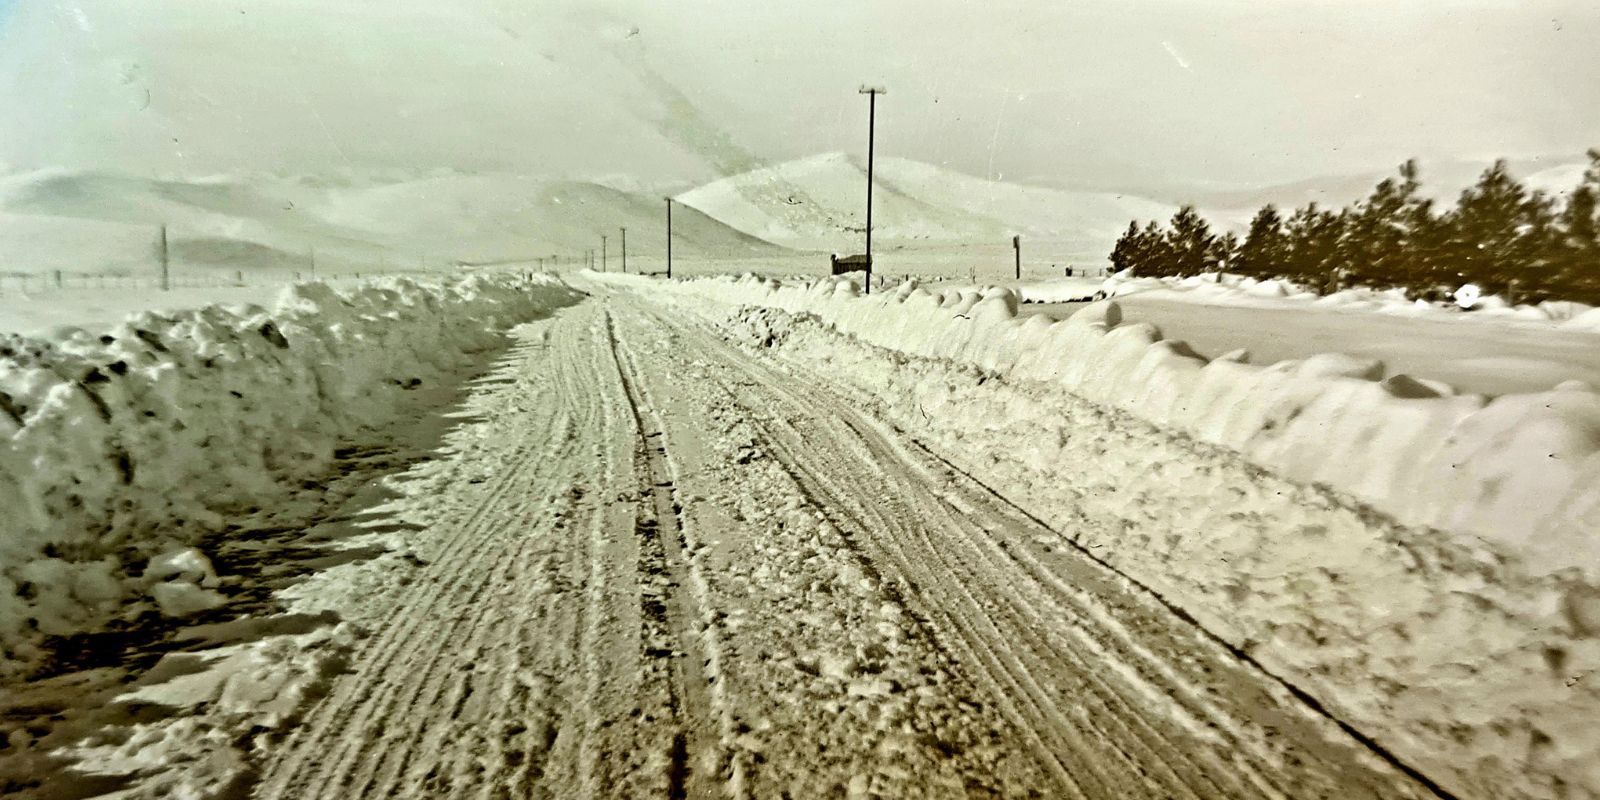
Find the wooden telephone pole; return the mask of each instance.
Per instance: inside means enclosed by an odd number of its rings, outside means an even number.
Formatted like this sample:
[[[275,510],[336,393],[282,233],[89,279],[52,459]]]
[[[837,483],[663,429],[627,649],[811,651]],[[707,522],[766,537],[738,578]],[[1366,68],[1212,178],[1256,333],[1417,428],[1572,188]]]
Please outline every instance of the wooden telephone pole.
[[[170,279],[168,231],[164,223],[160,228],[159,249],[158,253],[161,267],[161,287],[163,291],[171,290]]]
[[[666,201],[667,214],[666,218],[667,224],[667,245],[666,249],[667,255],[666,277],[670,280],[672,275],[672,198],[667,196]]]
[[[871,242],[872,232],[872,206],[875,128],[875,103],[877,95],[886,93],[885,88],[862,86],[857,92],[869,95],[869,150],[868,155],[867,182],[866,235],[866,269],[865,294],[870,294],[873,268],[873,262]]]
[[[621,271],[625,274],[627,271],[626,257],[627,253],[626,244],[626,227],[620,227],[621,243]]]
[[[1015,277],[1019,282],[1021,279],[1020,248],[1020,235],[1014,235],[1012,239],[1012,243],[1014,251],[1015,263]]]

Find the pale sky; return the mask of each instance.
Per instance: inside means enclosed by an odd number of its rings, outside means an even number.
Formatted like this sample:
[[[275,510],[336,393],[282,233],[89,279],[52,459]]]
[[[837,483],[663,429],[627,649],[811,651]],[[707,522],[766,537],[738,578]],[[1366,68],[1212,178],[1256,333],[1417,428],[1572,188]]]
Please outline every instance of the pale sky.
[[[716,0],[435,0],[0,0],[0,163],[15,168],[66,166],[188,176],[255,170],[298,173],[444,167],[580,177],[627,176],[647,184],[699,180],[762,163],[833,150],[865,153],[866,101],[856,90],[865,81],[888,87],[879,104],[878,153],[934,162],[984,176],[1081,184],[1236,186],[1387,167],[1413,155],[1426,159],[1577,154],[1600,142],[1600,4],[1562,0],[1344,0],[1079,0],[1075,2],[912,0],[811,0],[802,4]]]

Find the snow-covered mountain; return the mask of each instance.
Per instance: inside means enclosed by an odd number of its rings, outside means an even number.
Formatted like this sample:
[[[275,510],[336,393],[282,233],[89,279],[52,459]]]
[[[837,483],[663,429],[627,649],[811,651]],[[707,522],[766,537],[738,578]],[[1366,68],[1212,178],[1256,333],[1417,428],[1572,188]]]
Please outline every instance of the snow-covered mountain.
[[[664,205],[655,194],[632,193],[588,182],[551,180],[518,175],[441,173],[430,177],[362,182],[259,175],[169,180],[87,171],[45,170],[0,178],[0,271],[127,269],[148,264],[158,225],[168,225],[176,258],[188,265],[246,269],[301,264],[312,247],[322,257],[356,262],[427,263],[519,261],[557,254],[574,258],[590,248],[599,249],[602,233],[617,243],[618,228],[629,227],[629,251],[648,256],[664,251]],[[684,256],[777,254],[783,250],[684,207],[674,217],[675,245]]]
[[[1138,196],[1102,192],[1068,191],[979,178],[926,163],[899,158],[879,158],[875,164],[874,237],[886,242],[964,243],[1004,241],[1014,234],[1066,243],[1104,254],[1131,219],[1170,218],[1174,207]],[[863,160],[841,153],[827,153],[756,169],[709,183],[678,195],[681,202],[750,235],[792,247],[811,249],[841,249],[858,240],[864,228],[866,175]]]

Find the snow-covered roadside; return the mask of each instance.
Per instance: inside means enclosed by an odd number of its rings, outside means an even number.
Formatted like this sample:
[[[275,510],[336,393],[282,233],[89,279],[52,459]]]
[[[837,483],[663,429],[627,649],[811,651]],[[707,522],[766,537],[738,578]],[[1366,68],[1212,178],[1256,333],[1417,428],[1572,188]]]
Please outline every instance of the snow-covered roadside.
[[[0,339],[0,659],[0,676],[14,676],[39,660],[41,637],[89,629],[117,613],[153,607],[177,616],[220,603],[209,562],[192,544],[222,524],[224,511],[262,506],[297,482],[327,469],[336,445],[364,429],[383,425],[408,403],[410,390],[454,377],[459,357],[499,345],[505,326],[574,300],[578,294],[554,278],[481,277],[435,285],[383,278],[341,292],[319,283],[285,289],[273,311],[256,306],[213,306],[168,315],[142,313],[101,334],[77,331],[53,341],[11,336]]]
[[[1361,366],[1333,356],[1265,369],[1221,360],[1208,365],[1159,341],[1146,326],[1117,326],[1115,304],[1096,305],[1064,323],[1014,320],[1011,296],[933,298],[912,290],[868,299],[828,281],[788,290],[771,282],[722,280],[686,282],[666,290],[694,299],[684,309],[703,308],[707,298],[809,313],[860,342],[818,329],[799,343],[792,320],[741,320],[747,342],[779,344],[856,386],[908,430],[922,431],[974,473],[1069,533],[1085,518],[1123,534],[1079,543],[1165,596],[1232,644],[1465,797],[1600,796],[1600,737],[1589,723],[1600,709],[1600,691],[1586,679],[1600,659],[1600,592],[1594,582],[1598,403],[1581,388],[1493,401],[1437,394],[1402,377],[1375,381]],[[1397,525],[1360,501],[1396,516],[1432,512],[1442,524]],[[1406,504],[1408,491],[1438,504]],[[1278,475],[1261,473],[1228,450]],[[862,341],[914,356],[896,357]]]
[[[723,321],[731,337],[781,355],[797,369],[855,386],[861,403],[952,458],[961,467],[1030,510],[1100,559],[1163,596],[1264,668],[1317,698],[1333,714],[1460,797],[1600,797],[1600,738],[1590,722],[1600,710],[1600,689],[1585,680],[1600,658],[1593,590],[1561,577],[1530,575],[1499,547],[1399,526],[1323,488],[1301,486],[1255,470],[1224,450],[1188,440],[1037,381],[995,375],[969,366],[894,354],[836,334],[813,317],[747,307],[724,312]]]
[[[1042,315],[1018,319],[1016,296],[1008,290],[927,292],[910,283],[894,292],[860,298],[853,284],[824,279],[786,287],[776,281],[745,278],[651,284],[659,290],[817,314],[822,320],[869,343],[911,354],[946,359],[1017,377],[1058,383],[1084,398],[1235,451],[1257,465],[1301,484],[1326,484],[1408,524],[1501,543],[1537,572],[1600,571],[1600,415],[1600,393],[1575,382],[1548,392],[1485,397],[1457,394],[1448,386],[1403,375],[1385,376],[1382,363],[1330,354],[1265,366],[1242,363],[1234,353],[1207,361],[1147,325],[1122,325],[1115,301],[1092,306],[1061,322]]]

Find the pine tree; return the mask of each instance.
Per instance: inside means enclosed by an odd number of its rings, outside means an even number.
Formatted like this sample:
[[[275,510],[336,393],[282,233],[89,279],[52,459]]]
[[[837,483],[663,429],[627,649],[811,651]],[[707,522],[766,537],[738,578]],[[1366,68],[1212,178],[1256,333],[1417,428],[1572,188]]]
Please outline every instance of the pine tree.
[[[1508,281],[1507,299],[1516,303],[1534,303],[1562,294],[1553,284],[1561,236],[1555,200],[1541,191],[1533,191],[1521,208],[1514,256],[1504,269]]]
[[[1399,168],[1400,180],[1387,179],[1379,183],[1372,193],[1346,215],[1347,226],[1341,241],[1339,264],[1333,268],[1345,270],[1344,280],[1380,287],[1411,284],[1421,277],[1411,262],[1409,248],[1413,232],[1411,226],[1420,187],[1416,162],[1412,159]]]
[[[1201,274],[1216,269],[1215,254],[1215,238],[1210,231],[1209,226],[1192,205],[1184,205],[1173,217],[1170,230],[1165,238],[1172,266],[1170,274],[1182,277]]]
[[[1269,204],[1262,208],[1252,220],[1244,242],[1240,245],[1233,271],[1246,276],[1264,279],[1280,274],[1285,266],[1288,244],[1283,221],[1275,207]]]
[[[1525,272],[1528,255],[1521,229],[1529,197],[1526,191],[1510,174],[1505,161],[1501,160],[1484,172],[1477,183],[1463,192],[1455,210],[1448,217],[1449,234],[1444,255],[1453,261],[1456,269],[1466,281],[1476,283],[1491,292],[1502,293],[1514,277]]]
[[[1139,233],[1134,250],[1134,258],[1140,266],[1136,274],[1150,276],[1165,276],[1174,274],[1173,255],[1165,234],[1158,223],[1152,219]]]
[[[1291,279],[1318,287],[1325,287],[1335,275],[1341,263],[1340,243],[1343,238],[1346,218],[1344,213],[1322,210],[1314,202],[1296,211],[1285,226],[1289,245],[1286,273]]]
[[[1600,304],[1600,149],[1588,151],[1590,164],[1579,184],[1568,197],[1557,221],[1549,259],[1553,292],[1560,297]]]
[[[1119,272],[1132,269],[1136,269],[1140,266],[1137,259],[1140,247],[1140,231],[1136,220],[1130,222],[1127,229],[1114,245],[1110,258],[1114,271]]]
[[[1233,272],[1238,259],[1241,246],[1238,236],[1231,231],[1221,236],[1214,237],[1207,257],[1209,262],[1208,271]]]

